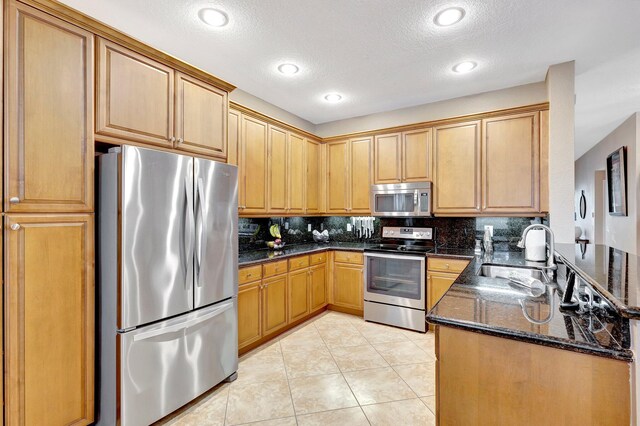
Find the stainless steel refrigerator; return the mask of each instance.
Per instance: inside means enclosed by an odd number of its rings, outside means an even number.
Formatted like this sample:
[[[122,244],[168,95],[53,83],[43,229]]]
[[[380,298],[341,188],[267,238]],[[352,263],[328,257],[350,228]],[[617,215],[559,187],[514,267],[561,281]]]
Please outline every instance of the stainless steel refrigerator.
[[[199,158],[131,146],[121,146],[99,157],[98,211],[99,359],[99,425],[148,425],[175,410],[224,380],[234,378],[237,367],[237,263],[238,259],[237,226],[237,167]]]

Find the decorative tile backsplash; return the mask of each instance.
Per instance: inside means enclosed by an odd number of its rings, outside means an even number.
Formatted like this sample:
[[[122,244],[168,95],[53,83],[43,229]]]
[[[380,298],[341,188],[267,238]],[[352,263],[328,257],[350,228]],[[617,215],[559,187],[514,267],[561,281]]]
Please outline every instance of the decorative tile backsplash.
[[[352,223],[351,217],[275,217],[271,218],[239,218],[239,251],[245,251],[266,248],[266,242],[275,240],[269,233],[269,227],[274,224],[280,225],[282,239],[287,245],[313,242],[312,230],[322,231],[328,229],[331,241],[349,242],[364,241],[372,242],[380,239],[381,227],[394,226],[432,227],[436,229],[435,238],[438,247],[465,248],[474,248],[475,239],[481,239],[484,233],[484,225],[490,225],[494,227],[494,246],[496,250],[505,250],[514,249],[525,227],[532,223],[541,223],[541,218],[504,218],[498,217],[462,218],[374,218],[374,233],[370,238],[358,237],[353,229],[347,232],[347,225]]]

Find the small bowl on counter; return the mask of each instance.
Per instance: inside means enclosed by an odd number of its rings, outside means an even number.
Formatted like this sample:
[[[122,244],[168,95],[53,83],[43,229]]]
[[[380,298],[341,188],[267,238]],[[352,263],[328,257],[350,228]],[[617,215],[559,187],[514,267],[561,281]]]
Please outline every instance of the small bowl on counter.
[[[280,244],[276,244],[275,241],[267,241],[266,244],[270,249],[276,249],[276,250],[284,248],[285,242],[281,242]]]

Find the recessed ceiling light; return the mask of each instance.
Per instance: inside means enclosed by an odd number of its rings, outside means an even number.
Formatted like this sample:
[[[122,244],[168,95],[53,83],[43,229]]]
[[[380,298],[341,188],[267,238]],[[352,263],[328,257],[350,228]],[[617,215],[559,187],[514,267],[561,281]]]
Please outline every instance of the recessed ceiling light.
[[[229,19],[226,13],[220,10],[211,8],[205,8],[200,10],[198,15],[202,21],[211,26],[218,27],[222,27],[228,24]]]
[[[297,65],[290,63],[284,63],[280,65],[277,68],[280,73],[287,75],[291,75],[295,74],[299,71],[299,67]]]
[[[458,22],[464,18],[465,12],[463,8],[457,7],[452,7],[443,10],[437,13],[434,19],[435,23],[440,26],[449,26],[454,24]]]
[[[327,102],[334,103],[336,103],[342,100],[342,96],[339,94],[335,93],[332,93],[325,95],[324,98]]]
[[[469,72],[474,69],[475,69],[477,65],[478,64],[472,61],[466,61],[455,65],[452,69],[455,72],[460,74]]]

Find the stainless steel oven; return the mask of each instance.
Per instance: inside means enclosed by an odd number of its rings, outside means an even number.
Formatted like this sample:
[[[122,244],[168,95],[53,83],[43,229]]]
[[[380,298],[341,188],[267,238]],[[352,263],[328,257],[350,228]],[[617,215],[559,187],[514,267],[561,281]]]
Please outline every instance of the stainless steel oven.
[[[385,184],[371,185],[371,207],[373,216],[404,217],[426,217],[431,216],[431,182],[420,182],[418,183]]]
[[[426,332],[426,255],[434,250],[432,228],[385,227],[382,233],[383,243],[366,249],[364,271],[365,278],[364,299],[364,320],[387,324],[423,332]]]

